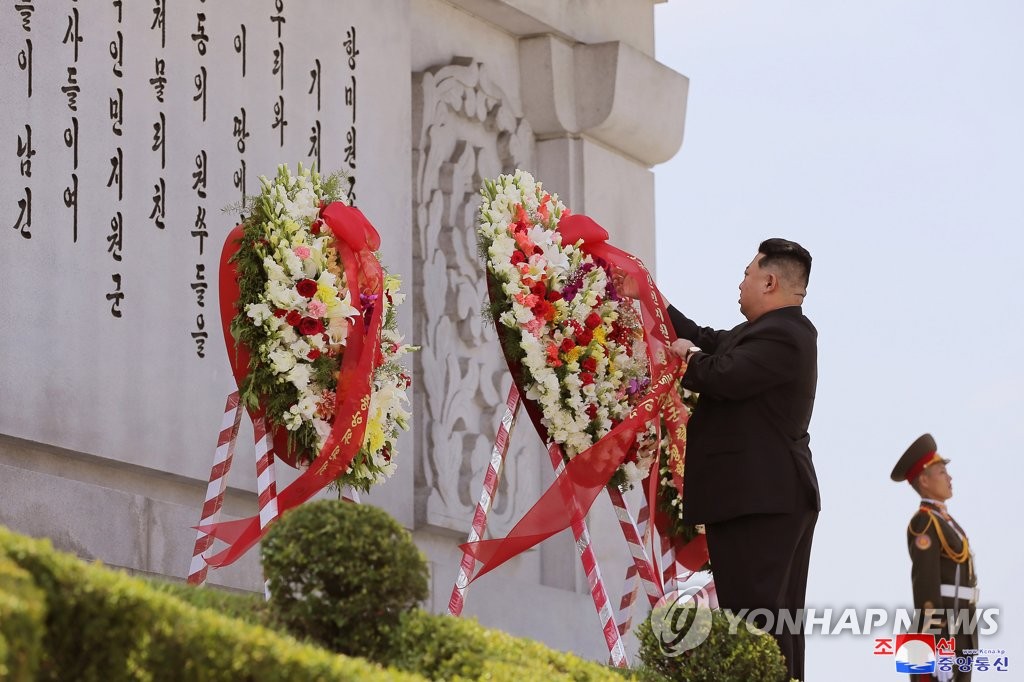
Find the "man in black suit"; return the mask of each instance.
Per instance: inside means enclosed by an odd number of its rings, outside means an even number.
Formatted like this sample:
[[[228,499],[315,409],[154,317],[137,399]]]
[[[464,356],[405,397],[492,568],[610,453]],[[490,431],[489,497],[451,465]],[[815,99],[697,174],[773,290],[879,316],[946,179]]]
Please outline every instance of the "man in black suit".
[[[815,397],[817,374],[817,331],[801,310],[811,266],[811,255],[797,243],[779,238],[762,241],[740,284],[739,308],[747,321],[730,330],[721,331],[699,326],[671,305],[668,312],[679,339],[671,348],[688,363],[682,386],[701,394],[689,423],[683,486],[683,519],[690,524],[705,524],[711,566],[720,606],[733,611],[767,609],[774,617],[769,629],[780,644],[791,678],[804,679],[804,642],[802,622],[790,626],[779,617],[802,621],[812,536],[820,507],[817,482],[809,447],[808,427]]]

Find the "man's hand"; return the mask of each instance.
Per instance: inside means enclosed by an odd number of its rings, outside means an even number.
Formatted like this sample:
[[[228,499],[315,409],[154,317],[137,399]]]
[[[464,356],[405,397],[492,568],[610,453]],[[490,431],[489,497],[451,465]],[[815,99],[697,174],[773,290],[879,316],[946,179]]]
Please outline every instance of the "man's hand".
[[[696,345],[688,339],[680,338],[671,344],[670,351],[681,359],[685,361],[688,350]]]
[[[632,299],[637,299],[640,294],[640,288],[637,282],[620,268],[614,268],[612,278],[613,285],[620,296]]]

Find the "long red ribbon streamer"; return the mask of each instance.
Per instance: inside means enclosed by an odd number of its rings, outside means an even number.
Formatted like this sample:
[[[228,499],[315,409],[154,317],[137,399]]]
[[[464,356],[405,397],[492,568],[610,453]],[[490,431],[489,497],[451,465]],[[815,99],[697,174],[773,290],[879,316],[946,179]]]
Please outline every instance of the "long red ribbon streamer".
[[[682,362],[667,349],[677,337],[668,320],[665,303],[651,276],[639,259],[607,243],[608,232],[585,214],[562,217],[558,227],[563,244],[574,244],[582,240],[583,251],[619,268],[640,284],[640,303],[653,381],[646,395],[627,417],[596,443],[571,459],[562,473],[505,538],[478,541],[461,545],[462,549],[480,562],[481,566],[470,582],[585,517],[597,497],[624,460],[638,433],[653,419],[660,419],[663,401],[682,410],[676,385]],[[543,439],[547,431],[540,422],[539,408],[530,401],[523,399],[529,414]],[[575,496],[578,515],[572,514],[572,506],[565,503]],[[513,377],[519,377],[521,372],[509,362]]]
[[[352,301],[360,301],[360,292],[369,292],[374,298],[369,321],[360,318],[349,324],[344,355],[338,377],[334,421],[332,429],[318,455],[306,470],[278,495],[278,510],[282,513],[308,500],[346,470],[362,444],[367,418],[374,367],[378,360],[383,312],[383,271],[373,252],[381,245],[379,235],[360,210],[335,201],[322,210],[321,216],[336,238],[335,243],[343,264]],[[230,322],[236,313],[235,305],[239,295],[236,270],[227,262],[239,246],[240,227],[236,227],[225,244],[221,259],[220,282],[222,324],[232,368],[239,386],[248,367],[249,351],[230,334]],[[230,564],[252,547],[262,535],[257,515],[244,519],[196,527],[202,531],[229,544],[226,549],[206,561],[209,565],[218,567]],[[280,435],[275,434],[275,447]]]

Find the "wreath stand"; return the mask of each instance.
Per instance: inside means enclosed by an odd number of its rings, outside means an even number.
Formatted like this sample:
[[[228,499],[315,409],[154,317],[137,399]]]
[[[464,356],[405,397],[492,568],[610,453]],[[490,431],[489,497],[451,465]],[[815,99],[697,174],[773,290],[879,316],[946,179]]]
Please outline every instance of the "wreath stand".
[[[228,396],[222,418],[220,431],[211,469],[206,496],[201,512],[199,526],[211,525],[218,522],[222,507],[227,478],[233,461],[242,414],[239,392],[235,391]],[[267,431],[265,418],[258,416],[253,419],[256,465],[258,504],[261,532],[278,517],[275,457],[272,439]],[[205,559],[210,555],[214,537],[198,529],[187,579],[188,584],[200,586],[206,583],[209,567]],[[350,487],[342,500],[360,503],[358,491]],[[269,600],[269,582],[264,583],[264,597]]]
[[[590,534],[582,515],[575,513],[579,520],[572,524],[572,531],[609,652],[611,665],[626,667],[627,663],[622,637],[631,627],[631,608],[642,585],[652,607],[665,595],[664,585],[647,553],[641,533],[628,508],[621,492],[613,485],[606,488],[634,562],[627,570],[627,588],[620,605],[618,621],[614,616],[598,563],[591,544]],[[521,403],[521,396],[514,383],[509,392],[503,416],[499,427],[468,537],[468,542],[476,542],[483,537],[508,448],[509,440]],[[464,551],[449,603],[448,613],[456,617],[462,614],[468,584],[476,566],[476,559]],[[562,450],[557,443],[548,443],[548,453],[557,478],[565,466]],[[575,506],[575,499],[567,499],[566,504]]]

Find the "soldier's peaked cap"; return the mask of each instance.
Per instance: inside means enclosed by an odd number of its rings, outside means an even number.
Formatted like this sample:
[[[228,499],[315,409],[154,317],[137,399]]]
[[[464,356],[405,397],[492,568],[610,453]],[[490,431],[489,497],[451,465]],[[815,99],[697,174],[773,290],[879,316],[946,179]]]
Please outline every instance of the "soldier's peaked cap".
[[[898,482],[903,481],[911,482],[929,465],[940,462],[949,463],[948,459],[942,458],[937,452],[937,445],[931,434],[925,433],[914,441],[901,457],[891,472],[891,479]]]

